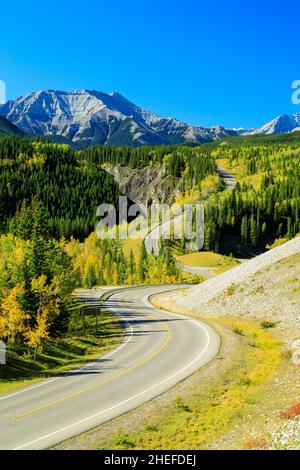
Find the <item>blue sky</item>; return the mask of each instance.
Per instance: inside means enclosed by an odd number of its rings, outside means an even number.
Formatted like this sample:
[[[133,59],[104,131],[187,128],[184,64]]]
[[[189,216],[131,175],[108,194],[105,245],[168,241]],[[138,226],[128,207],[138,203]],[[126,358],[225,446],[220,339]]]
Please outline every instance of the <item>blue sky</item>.
[[[300,0],[207,1],[195,0],[115,0],[111,2],[107,0],[54,0],[48,1],[12,0],[1,4],[0,53],[0,80],[6,81],[8,100],[32,91],[43,89],[97,89],[105,92],[118,91],[132,101],[139,105],[164,116],[174,116],[188,123],[208,126],[218,124],[228,127],[256,127],[282,113],[300,112],[300,107],[291,103],[291,83],[300,78],[299,28]]]

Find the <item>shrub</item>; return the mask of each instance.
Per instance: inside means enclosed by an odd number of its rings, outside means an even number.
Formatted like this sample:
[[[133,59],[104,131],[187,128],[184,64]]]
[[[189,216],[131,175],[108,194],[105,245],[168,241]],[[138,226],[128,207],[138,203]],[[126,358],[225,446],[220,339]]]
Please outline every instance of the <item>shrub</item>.
[[[261,328],[264,329],[268,329],[275,328],[277,323],[276,322],[268,321],[262,321],[261,324]]]
[[[191,411],[188,405],[187,405],[183,402],[182,398],[178,397],[180,398],[177,398],[175,404],[176,402],[176,406],[179,411],[188,412],[190,412]]]
[[[115,446],[120,447],[126,449],[131,449],[135,447],[134,443],[130,441],[129,441],[127,436],[120,436],[116,438],[114,442]]]
[[[232,285],[228,287],[225,293],[226,296],[230,296],[234,295],[234,294],[238,288],[239,287],[235,284],[232,284]]]
[[[244,378],[242,378],[238,383],[238,385],[243,386],[250,386],[252,384],[252,380],[250,378],[246,377]]]
[[[264,438],[255,438],[246,442],[243,447],[246,450],[263,449],[267,449],[269,445],[266,439]]]
[[[234,333],[241,336],[245,336],[244,331],[237,327],[234,327],[233,330]]]
[[[295,417],[300,415],[300,402],[293,404],[289,409],[285,411],[280,414],[280,417],[284,419],[290,419],[295,418]]]

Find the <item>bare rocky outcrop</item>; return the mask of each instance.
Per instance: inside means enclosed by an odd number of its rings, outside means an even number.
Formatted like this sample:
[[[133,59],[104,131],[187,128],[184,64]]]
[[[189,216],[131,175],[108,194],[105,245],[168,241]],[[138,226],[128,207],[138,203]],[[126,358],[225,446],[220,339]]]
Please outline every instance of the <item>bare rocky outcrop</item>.
[[[132,169],[126,166],[116,165],[118,166],[106,165],[105,170],[113,176],[119,185],[121,192],[127,196],[133,201],[138,204],[147,205],[147,202],[151,201],[155,203],[172,203],[176,195],[180,181],[180,179],[164,174],[163,169],[159,166],[150,166],[140,169]]]

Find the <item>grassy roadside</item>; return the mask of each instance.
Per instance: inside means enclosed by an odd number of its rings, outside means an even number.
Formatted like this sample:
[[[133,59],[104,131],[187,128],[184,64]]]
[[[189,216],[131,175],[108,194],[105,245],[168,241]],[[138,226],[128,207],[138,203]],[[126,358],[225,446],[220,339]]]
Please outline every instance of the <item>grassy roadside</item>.
[[[211,252],[195,252],[197,253],[192,253],[176,257],[178,262],[188,266],[194,267],[217,268],[222,269],[226,268],[227,269],[235,266],[239,264],[237,260]]]
[[[216,359],[184,381],[150,402],[112,421],[58,445],[55,449],[104,449],[108,450],[129,449],[135,450],[142,449],[166,450],[171,449],[209,449],[220,443],[224,437],[247,421],[249,415],[253,413],[264,398],[266,389],[270,384],[286,360],[281,353],[281,343],[275,338],[270,330],[265,328],[260,322],[220,317],[208,320],[222,336],[222,348],[220,354]],[[238,435],[239,442],[234,438],[233,448],[241,448],[253,437],[247,431]]]
[[[239,346],[235,358],[230,367],[206,388],[194,388],[188,396],[177,396],[173,401],[173,407],[164,414],[156,416],[149,420],[147,425],[133,433],[116,434],[113,440],[105,445],[105,449],[207,449],[219,438],[243,421],[251,409],[263,396],[264,385],[274,376],[281,363],[280,342],[276,339],[257,322],[240,320],[220,317],[209,322],[223,335],[227,332],[238,337]]]
[[[44,378],[53,376],[84,365],[94,359],[100,356],[107,351],[114,348],[121,342],[123,335],[122,324],[115,316],[107,312],[103,311],[98,317],[97,328],[95,316],[86,316],[84,328],[81,335],[77,334],[71,337],[58,338],[44,343],[43,350],[37,354],[36,362],[34,365],[32,356],[28,354],[28,349],[21,345],[17,345],[8,351],[8,361],[6,366],[0,366],[0,395],[8,393],[32,384]]]

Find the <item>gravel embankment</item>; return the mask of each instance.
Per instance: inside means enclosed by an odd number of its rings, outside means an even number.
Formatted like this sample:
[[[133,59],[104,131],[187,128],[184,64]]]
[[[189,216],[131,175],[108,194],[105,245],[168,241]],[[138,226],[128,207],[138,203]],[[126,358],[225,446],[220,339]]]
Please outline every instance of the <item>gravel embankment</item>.
[[[293,351],[295,341],[300,339],[300,238],[295,239],[225,273],[198,286],[175,293],[167,293],[156,298],[156,303],[169,310],[204,317],[223,316],[254,319],[260,321],[262,325],[268,322],[274,327],[274,335],[280,338],[283,343],[283,351]],[[286,368],[286,376],[278,379],[280,384],[284,386],[286,380],[291,390],[282,390],[281,398],[276,395],[275,411],[271,409],[268,416],[265,416],[267,434],[271,433],[272,437],[268,442],[271,448],[279,449],[284,448],[290,449],[299,448],[300,444],[300,420],[299,416],[289,420],[284,424],[279,424],[274,416],[274,426],[270,416],[278,414],[284,407],[284,400],[289,400],[289,391],[299,388],[299,366],[293,365],[291,361]],[[263,425],[256,430],[259,438],[262,431]]]
[[[177,293],[170,296],[170,301],[180,307],[184,308],[185,311],[198,311],[203,313],[202,307],[207,306],[208,303],[228,289],[234,291],[236,286],[241,284],[252,276],[270,267],[281,260],[300,253],[300,238],[296,238],[270,251],[232,269],[220,275],[216,278],[211,279],[197,286],[192,288],[183,295]]]
[[[273,438],[270,449],[275,450],[295,450],[300,449],[300,416],[293,419],[289,420],[280,430],[276,432]]]

